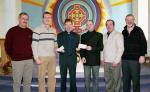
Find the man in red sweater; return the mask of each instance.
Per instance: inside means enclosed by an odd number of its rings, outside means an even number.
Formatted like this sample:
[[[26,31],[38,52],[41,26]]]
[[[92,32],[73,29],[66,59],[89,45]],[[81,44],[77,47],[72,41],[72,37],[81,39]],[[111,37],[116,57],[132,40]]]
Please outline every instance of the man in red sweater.
[[[31,92],[30,88],[32,77],[32,70],[33,66],[32,51],[31,47],[32,39],[32,30],[27,27],[28,26],[28,22],[29,18],[28,14],[24,12],[23,12],[19,14],[19,24],[16,26],[9,29],[6,35],[5,44],[5,49],[7,53],[11,59],[13,75],[13,92],[20,92],[21,81],[23,77],[23,92]]]

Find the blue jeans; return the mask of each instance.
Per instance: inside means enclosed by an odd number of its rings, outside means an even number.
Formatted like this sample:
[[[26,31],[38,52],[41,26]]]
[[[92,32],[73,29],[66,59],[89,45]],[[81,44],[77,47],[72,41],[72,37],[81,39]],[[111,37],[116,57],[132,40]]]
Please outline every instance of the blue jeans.
[[[90,66],[84,65],[84,70],[85,84],[85,92],[99,92],[99,70],[100,66]],[[92,82],[92,86],[91,88],[91,84]],[[92,79],[91,77],[92,74]]]

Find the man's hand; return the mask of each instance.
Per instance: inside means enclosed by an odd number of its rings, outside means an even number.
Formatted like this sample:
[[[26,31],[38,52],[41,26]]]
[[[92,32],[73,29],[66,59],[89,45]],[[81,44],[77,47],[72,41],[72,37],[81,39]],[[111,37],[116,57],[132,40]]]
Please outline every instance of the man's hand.
[[[38,58],[35,60],[37,64],[42,64],[42,62],[40,58]]]
[[[76,48],[76,50],[78,53],[81,49],[80,48]]]
[[[62,46],[59,48],[57,48],[57,52],[59,52],[64,53],[65,51],[64,52],[64,47]]]
[[[64,50],[64,49],[59,52],[63,53],[66,52]]]
[[[86,60],[84,56],[81,60],[83,62],[81,63],[86,63]]]
[[[86,50],[91,51],[92,49],[92,47],[91,46],[87,46]]]
[[[115,61],[112,65],[113,68],[114,66],[114,68],[118,66],[120,63],[115,63]]]
[[[145,56],[140,56],[139,61],[140,64],[143,64],[145,61]]]
[[[101,60],[101,64],[104,65],[105,64],[104,60]]]

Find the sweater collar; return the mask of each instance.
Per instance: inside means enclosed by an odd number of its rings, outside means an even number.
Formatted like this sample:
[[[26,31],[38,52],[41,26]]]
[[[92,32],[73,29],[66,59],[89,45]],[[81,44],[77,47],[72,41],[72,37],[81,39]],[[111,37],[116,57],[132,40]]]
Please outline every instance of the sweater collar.
[[[127,30],[127,25],[123,28],[126,30]],[[136,24],[134,24],[134,27],[133,30],[136,26]]]
[[[46,29],[49,30],[50,29],[51,29],[51,24],[50,26],[49,24],[50,28],[49,29],[46,28],[46,27],[42,22],[41,26]]]
[[[94,33],[97,31],[95,29],[91,32],[88,30],[88,33]]]

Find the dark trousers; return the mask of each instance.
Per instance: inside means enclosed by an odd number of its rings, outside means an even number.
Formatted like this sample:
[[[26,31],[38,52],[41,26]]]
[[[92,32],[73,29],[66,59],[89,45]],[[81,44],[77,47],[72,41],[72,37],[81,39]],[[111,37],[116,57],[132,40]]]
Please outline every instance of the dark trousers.
[[[139,61],[131,60],[123,60],[122,62],[122,66],[123,80],[123,92],[130,92],[131,90],[131,82],[132,80],[133,88],[133,92],[140,92],[140,65]]]
[[[67,59],[65,60],[61,60],[60,63],[60,67],[61,81],[61,92],[67,92],[66,84],[67,78],[67,70],[69,70],[70,84],[70,92],[77,92],[76,81],[76,69],[77,61],[75,60],[71,60],[73,59],[69,56],[65,58]]]

